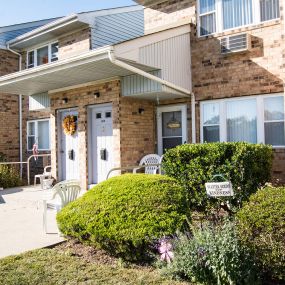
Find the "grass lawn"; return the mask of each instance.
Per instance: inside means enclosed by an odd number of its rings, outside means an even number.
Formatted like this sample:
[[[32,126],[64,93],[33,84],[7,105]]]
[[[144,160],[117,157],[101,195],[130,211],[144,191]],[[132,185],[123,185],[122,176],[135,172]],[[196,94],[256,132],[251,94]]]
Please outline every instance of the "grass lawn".
[[[88,284],[114,284],[118,285],[137,284],[148,284],[181,285],[186,283],[163,279],[156,270],[152,268],[132,265],[126,268],[121,265],[118,261],[117,264],[97,263],[75,255],[72,251],[64,250],[54,249],[44,249],[32,251],[19,255],[0,259],[0,285],[33,285]]]

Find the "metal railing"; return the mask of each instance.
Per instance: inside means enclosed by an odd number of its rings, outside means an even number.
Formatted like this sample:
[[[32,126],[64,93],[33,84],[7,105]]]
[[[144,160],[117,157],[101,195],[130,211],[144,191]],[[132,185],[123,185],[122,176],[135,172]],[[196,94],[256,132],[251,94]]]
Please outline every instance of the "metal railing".
[[[28,185],[30,185],[30,162],[32,158],[46,157],[50,157],[52,155],[50,154],[39,154],[37,155],[32,155],[26,160],[28,161],[18,162],[0,162],[0,165],[27,165],[27,175]]]
[[[139,165],[122,167],[112,168],[108,173],[106,179],[107,181],[109,178],[111,173],[115,171],[121,171],[132,170],[135,174],[137,170],[149,167],[153,167],[154,166],[158,167],[158,171],[160,175],[161,173],[161,164],[149,164],[147,165]]]

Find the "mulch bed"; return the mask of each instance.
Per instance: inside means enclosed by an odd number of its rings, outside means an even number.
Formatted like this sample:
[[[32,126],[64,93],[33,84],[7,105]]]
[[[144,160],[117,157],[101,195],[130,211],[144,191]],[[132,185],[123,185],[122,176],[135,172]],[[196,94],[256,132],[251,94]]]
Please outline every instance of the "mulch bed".
[[[83,259],[87,262],[113,266],[117,265],[117,263],[118,259],[114,257],[111,256],[103,250],[97,249],[91,246],[85,245],[76,240],[72,239],[70,239],[54,247],[52,247],[60,252],[64,252]]]

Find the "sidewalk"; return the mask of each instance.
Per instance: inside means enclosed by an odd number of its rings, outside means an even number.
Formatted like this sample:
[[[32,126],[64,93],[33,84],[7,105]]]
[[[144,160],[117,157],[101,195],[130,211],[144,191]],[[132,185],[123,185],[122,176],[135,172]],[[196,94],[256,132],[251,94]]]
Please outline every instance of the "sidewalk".
[[[57,234],[56,235],[57,229],[55,218],[55,211],[51,210],[48,211],[48,231],[55,234],[45,234],[43,231],[43,220],[42,215],[43,211],[42,202],[44,191],[38,186],[36,187],[23,187],[4,190],[0,191],[0,258],[7,256],[21,253],[27,251],[52,245],[62,241],[64,239]]]

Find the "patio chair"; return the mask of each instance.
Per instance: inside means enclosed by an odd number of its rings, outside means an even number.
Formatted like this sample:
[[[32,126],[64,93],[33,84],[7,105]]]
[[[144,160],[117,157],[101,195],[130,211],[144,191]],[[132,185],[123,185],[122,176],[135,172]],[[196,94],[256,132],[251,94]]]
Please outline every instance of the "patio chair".
[[[159,167],[159,173],[160,175],[164,174],[164,171],[162,169],[162,163],[164,156],[163,154],[160,158],[159,163],[160,164]]]
[[[81,190],[81,188],[78,181],[72,180],[68,181],[61,182],[57,184],[50,190],[51,194],[51,200],[48,200],[44,199],[43,202],[43,224],[45,233],[47,233],[47,210],[49,209],[53,209],[57,211],[58,212],[65,206],[69,203],[77,199],[78,196]]]
[[[49,169],[51,170],[51,166],[49,165],[50,166],[46,166],[44,169],[44,173],[42,174],[35,175],[34,180],[34,186],[36,186],[37,179],[40,179],[41,188],[43,189],[43,180],[46,179],[51,179],[52,175],[51,171],[46,171]]]
[[[139,164],[141,166],[145,165],[145,174],[157,174],[158,169],[159,171],[159,166],[161,157],[159,155],[155,154],[151,154],[144,156],[141,160]],[[133,173],[137,173],[137,170],[141,169],[138,167],[133,170]],[[157,165],[152,165],[155,164]],[[146,166],[149,165],[151,166]]]

